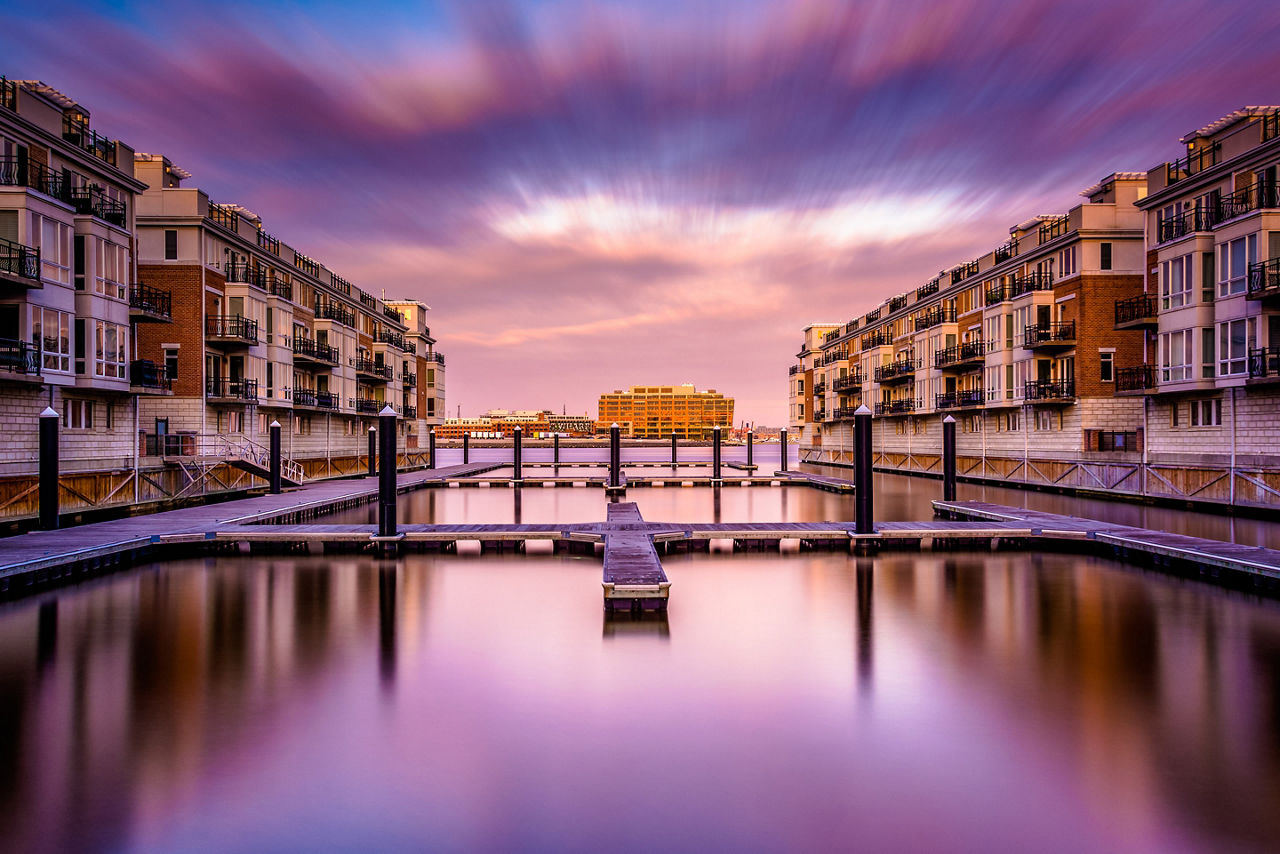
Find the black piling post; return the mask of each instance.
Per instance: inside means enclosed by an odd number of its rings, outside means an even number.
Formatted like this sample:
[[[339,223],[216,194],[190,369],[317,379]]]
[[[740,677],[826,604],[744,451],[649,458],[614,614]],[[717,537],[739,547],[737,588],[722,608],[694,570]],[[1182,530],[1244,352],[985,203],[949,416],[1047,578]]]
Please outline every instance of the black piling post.
[[[282,452],[281,441],[281,426],[278,421],[273,420],[269,426],[270,436],[269,443],[270,465],[270,494],[280,494],[282,490],[281,456]]]
[[[712,482],[716,485],[720,484],[722,480],[721,473],[721,429],[719,425],[714,425],[712,438],[713,444],[713,477]]]
[[[746,464],[749,471],[754,469],[753,458],[753,431],[748,430],[746,437]]]
[[[375,426],[370,426],[368,436],[368,463],[367,461],[368,476],[373,477],[377,476],[377,434]]]
[[[671,443],[671,464],[674,468],[678,462],[678,455],[677,451],[678,445],[678,441],[676,432],[672,431],[670,439]]]
[[[436,435],[435,429],[432,427],[429,431],[428,444],[429,442],[429,468],[433,470],[437,468]]]
[[[787,429],[783,428],[780,432],[780,448],[781,472],[788,472],[788,458],[789,454],[788,435]]]
[[[874,532],[873,519],[872,451],[872,412],[864,403],[856,410],[854,419],[855,471],[855,529],[857,534],[870,534]]]
[[[469,444],[470,436],[469,431],[463,433],[463,464],[469,464]]]
[[[522,427],[516,426],[513,432],[513,481],[517,484],[522,483]]]
[[[956,501],[956,421],[951,415],[947,415],[943,420],[943,501]]]
[[[396,437],[396,426],[397,418],[393,409],[388,405],[379,414],[379,432],[381,442],[380,457],[379,508],[379,538],[394,538],[397,533],[396,505],[397,501],[396,482],[396,464],[397,460]]]
[[[559,433],[556,433],[553,438],[553,464],[558,466],[560,462],[560,437]]]
[[[58,442],[59,414],[51,407],[46,407],[41,413],[39,419],[39,464],[38,495],[40,527],[45,530],[57,529],[59,518],[59,475]]]
[[[615,423],[610,427],[610,461],[609,486],[617,488],[620,484],[620,429],[619,425]]]

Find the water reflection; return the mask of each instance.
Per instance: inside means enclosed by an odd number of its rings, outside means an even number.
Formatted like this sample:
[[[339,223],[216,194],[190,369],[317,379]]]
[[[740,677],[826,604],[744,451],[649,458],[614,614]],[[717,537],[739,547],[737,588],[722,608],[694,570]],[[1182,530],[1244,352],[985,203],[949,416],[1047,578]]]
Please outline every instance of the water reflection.
[[[603,609],[603,620],[602,637],[607,639],[623,637],[653,637],[666,641],[670,639],[670,628],[668,611],[640,611],[634,612]]]

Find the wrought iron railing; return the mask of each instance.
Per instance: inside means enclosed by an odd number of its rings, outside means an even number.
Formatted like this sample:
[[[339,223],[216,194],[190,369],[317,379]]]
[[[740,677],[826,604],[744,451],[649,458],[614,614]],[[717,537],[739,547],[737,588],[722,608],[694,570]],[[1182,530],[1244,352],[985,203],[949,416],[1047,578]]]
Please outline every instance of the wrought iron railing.
[[[912,376],[920,366],[920,360],[913,358],[895,359],[889,363],[875,367],[874,378],[877,383],[891,382]]]
[[[320,271],[320,266],[318,262],[301,253],[295,252],[295,257],[293,263],[296,268],[318,279]],[[339,277],[333,276],[333,287],[338,290],[343,290],[344,294],[349,295],[349,284],[345,291],[338,286]]]
[[[228,263],[226,270],[226,278],[228,283],[246,283],[263,290],[267,290],[269,283],[268,269],[254,264],[244,261]]]
[[[933,294],[937,293],[940,289],[940,283],[938,279],[934,279],[916,289],[916,296],[917,300],[921,300]]]
[[[336,365],[340,359],[338,348],[319,343],[313,339],[300,336],[295,336],[292,343],[295,356],[301,356]]]
[[[1154,320],[1158,313],[1157,298],[1151,294],[1143,293],[1130,298],[1114,301],[1115,325],[1139,321]]]
[[[1116,391],[1120,392],[1149,390],[1156,388],[1156,367],[1151,364],[1143,364],[1118,370],[1116,376]]]
[[[952,270],[951,273],[951,283],[955,284],[979,272],[979,260],[973,260]]]
[[[1074,320],[1024,326],[1024,347],[1029,348],[1040,346],[1074,343],[1076,339],[1076,325]]]
[[[280,244],[278,239],[263,230],[260,227],[256,237],[258,246],[276,255],[279,255],[280,249]]]
[[[223,377],[208,377],[206,381],[206,396],[211,399],[225,399],[238,400],[250,402],[258,400],[258,384],[256,380],[250,379],[231,379]]]
[[[39,282],[41,277],[41,259],[40,250],[6,239],[0,238],[0,271],[21,278]]]
[[[979,406],[985,405],[985,394],[981,387],[974,388],[936,394],[935,409],[942,410]]]
[[[877,330],[861,337],[861,348],[864,350],[880,346],[887,346],[891,344],[892,340],[889,334],[883,330]]]
[[[1014,276],[1008,285],[1011,299],[1035,291],[1053,290],[1053,275],[1046,271],[1037,271]]]
[[[216,224],[231,231],[236,232],[238,223],[238,213],[230,207],[210,202],[208,208],[208,218]]]
[[[1270,377],[1280,377],[1280,345],[1260,348],[1254,348],[1249,351],[1249,378],[1258,379]]]
[[[1047,401],[1070,400],[1075,398],[1075,388],[1073,380],[1037,380],[1026,382],[1024,388],[1024,398],[1029,401]]]
[[[908,414],[915,412],[919,408],[919,401],[912,399],[901,399],[884,402],[879,402],[875,404],[874,415],[878,417]]]
[[[116,165],[116,153],[115,144],[108,138],[91,129],[83,118],[72,114],[65,114],[63,124],[63,139],[109,164]]]
[[[336,302],[325,302],[317,305],[315,312],[317,318],[335,320],[349,327],[355,327],[355,315],[353,311]]]
[[[888,311],[893,312],[897,311],[906,306],[907,302],[907,296],[903,294],[891,298],[888,303]]]
[[[122,228],[127,226],[127,210],[124,202],[110,197],[100,186],[89,184],[70,188],[66,193],[67,200],[71,203],[78,213],[84,215],[91,215]]]
[[[0,372],[24,375],[39,375],[42,360],[41,355],[41,348],[37,345],[14,339],[0,339]]]
[[[998,264],[1008,260],[1016,256],[1018,251],[1018,240],[1012,237],[1009,241],[994,250],[994,262]]]
[[[1250,264],[1248,270],[1248,294],[1250,298],[1257,298],[1273,295],[1280,292],[1280,258],[1274,258],[1269,260]]]
[[[1166,183],[1170,185],[1205,170],[1216,164],[1221,148],[1221,144],[1215,141],[1193,151],[1189,151],[1187,156],[1166,164]]]
[[[393,378],[392,366],[378,363],[374,360],[362,357],[351,357],[350,362],[351,366],[359,373],[363,373],[389,381]]]
[[[951,323],[956,321],[956,312],[953,306],[937,305],[915,316],[914,321],[914,327],[915,331],[921,331],[943,323]]]
[[[150,360],[135,360],[130,363],[130,386],[149,389],[167,391],[172,389],[172,379],[164,365],[160,365]]]
[[[148,286],[144,284],[133,284],[129,290],[129,303],[131,308],[151,314],[172,318],[172,299],[171,292]]]
[[[256,320],[252,320],[239,315],[216,315],[206,317],[206,336],[210,338],[229,339],[237,339],[253,344],[258,343],[258,324]]]
[[[1060,216],[1042,221],[1038,228],[1038,243],[1042,244],[1054,239],[1066,233],[1068,220],[1067,216]]]
[[[982,339],[974,339],[935,352],[935,367],[944,368],[971,361],[984,359],[986,354],[986,345]]]

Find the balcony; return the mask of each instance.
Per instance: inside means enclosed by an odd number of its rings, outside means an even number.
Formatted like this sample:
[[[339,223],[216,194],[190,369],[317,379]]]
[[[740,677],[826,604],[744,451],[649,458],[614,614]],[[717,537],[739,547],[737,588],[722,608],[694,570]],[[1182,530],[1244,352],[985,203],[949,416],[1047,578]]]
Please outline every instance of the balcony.
[[[1028,326],[1024,327],[1023,344],[1024,348],[1045,350],[1070,348],[1076,345],[1076,325],[1074,320]]]
[[[878,308],[871,311],[867,312],[864,318],[864,323],[868,324],[873,323],[879,320],[881,316],[881,310]]]
[[[940,288],[940,281],[935,279],[917,288],[916,293],[917,301],[922,300],[938,292]]]
[[[818,396],[825,394],[827,387],[825,383],[821,382],[813,385],[812,391],[813,395]]]
[[[801,366],[795,365],[789,366],[789,375],[793,376],[797,374],[801,370]]]
[[[316,318],[336,321],[346,326],[354,328],[355,324],[355,312],[336,302],[327,302],[316,305],[315,314]]]
[[[402,375],[402,383],[405,388],[415,388],[417,385],[417,373],[405,371]],[[815,393],[817,393],[817,389],[815,387]]]
[[[396,331],[386,330],[380,330],[375,337],[376,343],[383,343],[391,345],[403,351],[406,350],[406,346],[404,337],[402,333]]]
[[[138,394],[153,395],[172,395],[172,382],[165,367],[149,360],[135,360],[130,363],[130,381],[131,391]]]
[[[1280,296],[1280,258],[1274,258],[1267,261],[1249,264],[1248,273],[1248,299],[1265,300]]]
[[[317,261],[295,251],[294,265],[297,269],[310,275],[314,278],[319,278],[321,266]],[[334,290],[338,290],[349,296],[349,284],[335,276],[331,280]]]
[[[876,347],[887,346],[891,346],[892,341],[888,332],[884,330],[877,330],[861,337],[861,349],[866,350]]]
[[[130,316],[136,322],[172,322],[172,300],[170,292],[147,286],[143,284],[135,284],[130,287],[129,294]]]
[[[288,301],[292,301],[293,297],[293,292],[291,284],[278,277],[273,275],[269,287],[269,294]]]
[[[393,377],[392,366],[379,363],[374,360],[362,357],[353,357],[350,361],[351,366],[355,369],[356,373],[374,381],[383,382],[390,382]]]
[[[382,408],[382,404],[377,400],[370,398],[354,398],[349,401],[351,406],[357,413],[366,414],[378,414]]]
[[[985,292],[985,305],[990,306],[998,304],[1012,299],[1011,289],[1000,283],[995,283],[987,286]]]
[[[825,344],[836,340],[841,334],[840,330],[832,330],[824,335],[823,342]]]
[[[939,410],[950,410],[982,406],[986,403],[983,389],[980,387],[975,389],[969,389],[943,393],[936,395],[935,408]]]
[[[1042,221],[1038,228],[1038,244],[1043,244],[1067,233],[1068,218],[1065,216],[1059,216]]]
[[[826,410],[816,410],[813,415],[813,422],[824,422],[826,419]]]
[[[211,377],[206,380],[206,398],[209,402],[235,403],[258,402],[258,384],[256,380],[242,379],[231,379],[220,377]]]
[[[1216,165],[1222,144],[1214,142],[1201,148],[1188,152],[1188,156],[1166,164],[1166,184],[1170,185]]]
[[[310,363],[325,367],[332,367],[338,365],[341,357],[337,348],[298,335],[292,341],[295,363],[299,362]]]
[[[115,145],[106,137],[99,134],[88,126],[87,120],[83,117],[72,113],[64,114],[62,136],[64,140],[76,146],[109,164],[116,165],[116,152]]]
[[[1114,329],[1132,329],[1157,326],[1158,305],[1156,297],[1150,294],[1143,293],[1130,298],[1115,301],[1114,307],[1115,315]]]
[[[1007,242],[994,250],[994,263],[998,264],[1011,259],[1017,255],[1018,249],[1018,242],[1017,238],[1012,238]]]
[[[905,307],[907,303],[907,297],[905,294],[896,296],[890,299],[887,307],[889,312],[895,312]]]
[[[1075,398],[1074,380],[1041,380],[1026,382],[1024,388],[1024,399],[1031,403],[1053,403],[1072,402]]]
[[[227,265],[226,274],[226,282],[231,283],[244,283],[265,291],[268,287],[269,282],[268,269],[245,262],[235,262]]]
[[[384,305],[382,310],[385,316],[389,319],[402,324],[404,323],[404,317],[402,313],[394,309]]]
[[[13,375],[38,381],[40,377],[41,353],[39,348],[26,342],[12,339],[0,339],[0,375]]]
[[[259,228],[256,237],[258,246],[278,256],[280,252],[280,244],[278,239]]]
[[[309,389],[294,389],[293,394],[293,406],[297,408],[316,409],[328,411],[337,411],[339,398],[335,394],[325,391],[317,391]]]
[[[920,360],[912,358],[898,359],[875,368],[874,376],[876,383],[887,384],[901,382],[912,379],[916,371],[920,366]]]
[[[914,331],[922,331],[944,323],[954,323],[956,319],[955,307],[951,306],[938,305],[915,316],[914,321]]]
[[[956,284],[968,277],[979,273],[979,262],[974,260],[952,270],[950,275],[951,279],[951,284]]]
[[[1257,382],[1273,382],[1280,381],[1280,345],[1261,348],[1254,348],[1249,350],[1249,380],[1251,384]]]
[[[846,420],[853,420],[856,414],[857,407],[838,407],[831,410],[831,420],[837,421]]]
[[[1158,243],[1163,243],[1179,239],[1188,235],[1211,230],[1215,223],[1214,212],[1205,206],[1185,211],[1177,216],[1161,219],[1158,225]]]
[[[424,357],[428,361],[433,361],[442,367],[445,366],[445,358],[443,353],[437,351],[435,352],[429,353]]]
[[[863,376],[861,371],[853,371],[844,376],[838,377],[833,380],[832,385],[833,390],[838,393],[843,392],[854,392],[860,390],[863,382]]]
[[[1133,367],[1117,370],[1115,389],[1117,395],[1128,396],[1137,396],[1145,394],[1156,388],[1156,367],[1151,364],[1144,364]]]
[[[207,217],[216,224],[233,232],[237,232],[238,221],[239,217],[236,211],[230,207],[217,204],[209,201]]]
[[[417,419],[417,413],[416,406],[409,405],[405,404],[402,409],[402,417],[406,419]]]
[[[984,364],[986,353],[986,346],[984,340],[976,339],[935,352],[935,367],[942,370],[965,370],[979,368]]]
[[[1026,294],[1038,291],[1053,291],[1053,276],[1046,272],[1033,272],[1013,277],[1008,286],[1010,300]]]
[[[87,185],[78,187],[71,187],[66,195],[68,200],[79,215],[90,215],[121,228],[127,228],[127,214],[125,202],[111,198],[99,185]]]
[[[901,399],[877,403],[875,406],[874,416],[878,417],[908,415],[915,412],[919,407],[919,402],[914,399]]]
[[[9,240],[0,238],[0,275],[4,276],[6,281],[32,288],[42,287],[41,278],[41,259],[40,250]]]
[[[239,315],[218,315],[206,317],[206,343],[210,345],[219,345],[231,347],[254,345],[258,344],[258,322]]]

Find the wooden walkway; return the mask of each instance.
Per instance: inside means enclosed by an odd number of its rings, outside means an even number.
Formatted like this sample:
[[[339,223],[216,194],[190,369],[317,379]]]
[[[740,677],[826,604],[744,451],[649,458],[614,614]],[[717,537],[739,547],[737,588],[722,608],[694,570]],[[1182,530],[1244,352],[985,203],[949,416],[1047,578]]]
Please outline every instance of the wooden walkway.
[[[604,540],[603,581],[605,607],[616,610],[665,609],[668,601],[670,584],[654,547],[654,536],[665,532],[654,528],[643,520],[636,504],[628,502],[608,504]]]

